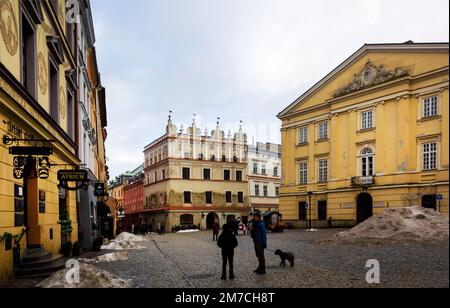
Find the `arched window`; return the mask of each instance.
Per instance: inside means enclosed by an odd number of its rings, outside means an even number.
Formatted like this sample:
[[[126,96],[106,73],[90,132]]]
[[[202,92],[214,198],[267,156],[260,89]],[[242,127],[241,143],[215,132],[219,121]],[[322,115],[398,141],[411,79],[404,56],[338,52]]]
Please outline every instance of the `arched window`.
[[[365,148],[360,152],[361,158],[361,172],[363,177],[367,177],[375,175],[374,174],[374,153],[373,149],[369,148]]]
[[[190,214],[180,215],[180,225],[183,226],[192,226],[194,223],[194,219],[193,215]]]

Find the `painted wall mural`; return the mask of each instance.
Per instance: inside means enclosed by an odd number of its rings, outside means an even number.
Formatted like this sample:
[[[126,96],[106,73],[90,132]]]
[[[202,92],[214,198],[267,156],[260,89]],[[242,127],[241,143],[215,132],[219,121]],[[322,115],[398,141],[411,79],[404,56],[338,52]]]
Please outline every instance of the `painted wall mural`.
[[[19,43],[18,34],[17,20],[12,6],[9,0],[0,0],[0,30],[4,43],[9,54],[13,57],[17,52]]]

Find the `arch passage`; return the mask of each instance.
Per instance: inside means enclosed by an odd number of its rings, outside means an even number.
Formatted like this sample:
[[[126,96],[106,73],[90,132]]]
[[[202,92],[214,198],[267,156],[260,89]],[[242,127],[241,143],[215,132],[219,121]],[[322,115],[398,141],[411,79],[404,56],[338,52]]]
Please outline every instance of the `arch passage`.
[[[213,228],[215,222],[219,223],[219,216],[215,213],[209,213],[207,216],[206,221],[207,229],[209,230]]]
[[[363,193],[358,196],[357,201],[357,223],[359,224],[363,222],[373,216],[373,200],[371,195],[367,193]]]

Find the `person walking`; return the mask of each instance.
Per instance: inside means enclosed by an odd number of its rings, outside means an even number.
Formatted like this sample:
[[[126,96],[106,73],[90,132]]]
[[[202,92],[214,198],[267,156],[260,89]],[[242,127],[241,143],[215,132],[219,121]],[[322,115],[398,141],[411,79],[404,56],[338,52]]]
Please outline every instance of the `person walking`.
[[[235,279],[234,270],[234,249],[238,246],[238,242],[229,225],[224,225],[223,228],[222,234],[219,236],[217,244],[222,250],[222,275],[221,279],[226,281],[227,262],[229,266],[229,276],[230,280]]]
[[[219,222],[215,221],[212,228],[213,234],[213,241],[217,241],[219,236],[220,228]]]
[[[257,256],[259,265],[255,272],[260,275],[264,275],[266,274],[264,250],[267,248],[267,231],[265,223],[261,218],[261,214],[256,212],[253,216],[253,222],[251,234],[254,244],[256,256]]]

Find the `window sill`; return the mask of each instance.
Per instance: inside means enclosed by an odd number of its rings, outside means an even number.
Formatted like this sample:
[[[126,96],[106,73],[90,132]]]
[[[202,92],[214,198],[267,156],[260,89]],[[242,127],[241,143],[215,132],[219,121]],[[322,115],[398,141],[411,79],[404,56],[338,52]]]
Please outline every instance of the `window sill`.
[[[309,146],[309,143],[307,142],[305,143],[300,143],[295,146],[299,148],[301,147],[304,147]]]
[[[358,134],[362,134],[363,133],[375,131],[377,129],[375,127],[371,128],[361,129],[357,131]]]
[[[440,115],[435,115],[437,116],[424,117],[418,120],[417,119],[417,123],[421,123],[435,120],[442,120],[442,116]]]
[[[329,142],[330,139],[328,138],[324,139],[320,139],[315,142],[317,144],[322,143]]]

